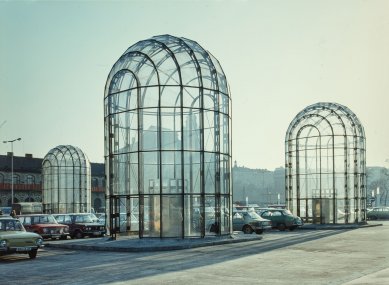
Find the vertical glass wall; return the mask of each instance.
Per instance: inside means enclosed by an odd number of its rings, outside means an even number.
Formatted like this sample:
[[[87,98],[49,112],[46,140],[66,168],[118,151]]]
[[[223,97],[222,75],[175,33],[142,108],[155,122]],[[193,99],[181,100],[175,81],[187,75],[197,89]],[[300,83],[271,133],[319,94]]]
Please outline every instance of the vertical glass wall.
[[[42,193],[43,209],[45,213],[67,213],[90,212],[91,208],[91,172],[90,163],[87,157],[79,148],[68,145],[61,145],[50,150],[43,160],[42,165],[42,176],[43,182]]]
[[[231,205],[231,149],[230,140],[231,118],[231,101],[226,78],[218,61],[197,43],[191,40],[167,35],[161,35],[139,42],[128,48],[114,65],[107,79],[104,102],[105,110],[105,151],[107,183],[106,192],[109,208],[109,227],[113,236],[118,233],[137,234],[141,237],[203,237],[209,235],[226,235],[231,233],[230,209]]]
[[[354,113],[346,107],[335,103],[317,103],[304,109],[293,119],[286,133],[285,146],[286,174],[286,201],[290,210],[303,218],[307,222],[322,224],[337,223],[344,224],[362,222],[366,220],[366,182],[365,139],[364,128]]]

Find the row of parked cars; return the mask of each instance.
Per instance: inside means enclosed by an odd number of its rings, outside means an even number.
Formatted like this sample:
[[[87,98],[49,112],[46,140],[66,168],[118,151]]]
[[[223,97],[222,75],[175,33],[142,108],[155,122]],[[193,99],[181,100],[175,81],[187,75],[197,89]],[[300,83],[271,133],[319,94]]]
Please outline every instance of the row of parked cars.
[[[38,249],[43,247],[43,239],[53,239],[82,238],[86,236],[93,237],[105,236],[106,231],[105,226],[94,214],[86,213],[71,213],[69,214],[38,214],[20,215],[14,218],[8,215],[0,215],[0,256],[15,253],[28,254],[31,259],[36,257]],[[266,230],[273,228],[284,230],[286,229],[293,230],[303,225],[302,220],[285,209],[276,209],[271,208],[256,210],[252,209],[246,210],[234,210],[233,219],[233,231],[242,231],[246,234],[256,233],[261,234]]]
[[[27,254],[32,260],[36,257],[38,249],[43,247],[43,239],[67,239],[68,237],[75,238],[82,238],[86,236],[92,237],[99,236],[104,236],[106,232],[105,225],[98,222],[95,215],[87,213],[73,213],[69,214],[38,214],[18,215],[16,218],[9,215],[0,215],[0,256],[16,253]]]
[[[272,208],[256,209],[253,208],[249,209],[242,210],[234,209],[233,220],[233,231],[242,231],[246,234],[251,234],[254,232],[258,234],[262,234],[266,230],[273,229],[277,229],[281,231],[288,229],[292,231],[299,227],[303,226],[303,222],[301,218],[292,214],[289,210],[285,209],[276,208]]]
[[[27,231],[39,234],[46,239],[67,239],[68,237],[75,238],[82,238],[86,236],[93,237],[101,237],[105,235],[106,231],[104,224],[99,223],[93,213],[70,213],[68,214],[38,214],[20,215],[17,217],[21,222]]]

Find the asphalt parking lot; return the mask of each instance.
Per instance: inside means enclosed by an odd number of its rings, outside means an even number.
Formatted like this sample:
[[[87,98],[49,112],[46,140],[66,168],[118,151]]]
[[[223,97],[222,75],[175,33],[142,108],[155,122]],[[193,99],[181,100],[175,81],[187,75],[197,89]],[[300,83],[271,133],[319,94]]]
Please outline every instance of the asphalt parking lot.
[[[298,230],[293,232],[284,232],[274,231],[264,234],[261,239],[254,238],[241,242],[176,250],[137,252],[101,251],[86,249],[70,249],[49,246],[39,252],[36,260],[30,260],[26,257],[12,256],[0,258],[0,284],[170,284],[341,284],[345,285],[358,284],[389,284],[389,222],[382,222],[382,226],[351,229]],[[78,242],[92,242],[98,243],[99,239],[85,239]]]

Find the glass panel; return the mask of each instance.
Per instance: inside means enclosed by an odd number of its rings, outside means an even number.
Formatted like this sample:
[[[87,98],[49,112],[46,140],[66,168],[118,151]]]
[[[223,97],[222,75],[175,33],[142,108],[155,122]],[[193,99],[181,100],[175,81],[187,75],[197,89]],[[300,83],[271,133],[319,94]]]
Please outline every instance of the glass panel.
[[[163,108],[161,111],[162,118],[161,119],[162,123],[161,134],[161,150],[175,150],[181,148],[181,118],[180,113],[175,114],[176,109]]]
[[[184,152],[184,176],[186,181],[188,181],[188,187],[185,187],[185,191],[188,191],[188,193],[200,193],[201,189],[201,175],[200,177],[201,170],[201,166],[200,162],[201,160],[200,153],[196,152]]]
[[[226,194],[230,193],[230,166],[229,161],[230,161],[229,157],[225,155],[226,156],[221,156],[220,176],[220,191],[222,194]]]
[[[182,200],[181,195],[163,195],[162,198],[162,237],[178,237],[182,236],[183,214]]]
[[[160,196],[155,195],[151,195],[149,196],[145,196],[144,199],[144,236],[147,237],[160,237],[161,233],[161,205]]]
[[[141,166],[143,162],[143,172],[142,170],[143,177],[144,193],[158,193],[160,192],[159,173],[159,168],[158,164],[159,158],[158,152],[146,152],[144,153],[140,153],[141,161],[140,159]]]
[[[220,130],[220,152],[226,154],[230,153],[229,152],[229,117],[226,115],[221,114],[220,117],[220,125],[221,123]]]
[[[228,96],[223,94],[219,94],[220,98],[219,104],[220,102],[219,110],[220,112],[225,114],[229,114],[229,98]]]
[[[138,170],[139,165],[138,162],[138,155],[137,153],[134,153],[130,154],[129,174],[130,190],[130,194],[138,194],[139,181]]]
[[[215,124],[219,122],[215,122],[215,115],[216,113],[212,111],[204,111],[204,150],[207,151],[215,151],[215,140],[217,135],[215,129]]]
[[[142,111],[142,115],[143,131],[141,131],[142,140],[141,149],[142,150],[157,150],[158,148],[158,143],[159,139],[158,132],[158,109],[147,109]]]
[[[212,153],[205,153],[204,156],[204,167],[205,187],[204,192],[207,193],[211,193],[215,194],[216,182],[216,155]]]
[[[214,91],[210,90],[204,89],[203,100],[203,105],[204,109],[207,109],[217,111],[219,106],[217,101],[218,99],[217,95]]]
[[[182,193],[182,185],[181,162],[181,152],[165,151],[162,154],[162,170],[163,192],[166,193]]]
[[[220,211],[220,207],[218,210],[216,207],[216,200],[215,196],[211,195],[207,195],[206,197],[205,195],[205,205],[204,209],[205,219],[205,225],[204,223],[205,229],[205,235],[207,236],[216,234],[214,227],[218,225],[215,225],[216,222],[217,210]]]
[[[186,237],[199,237],[201,234],[201,225],[203,220],[203,216],[200,210],[201,200],[201,196],[197,195],[185,195],[185,201],[184,214],[185,220],[184,224],[185,234]]]
[[[156,87],[152,87],[142,88],[140,90],[140,103],[141,107],[145,108],[154,107],[158,107],[159,105],[159,88],[157,85]]]
[[[181,86],[169,87],[171,86],[167,87],[161,87],[161,107],[180,107],[181,105]],[[178,108],[176,112],[180,112],[180,108],[179,110]]]
[[[139,81],[140,86],[149,86],[158,85],[158,78],[157,73],[153,65],[153,63],[146,58],[142,58],[139,62],[139,64],[133,64],[142,67],[140,68],[135,68],[136,71],[137,69],[137,77]]]
[[[184,149],[187,150],[200,150],[201,148],[201,137],[202,135],[201,130],[201,126],[200,117],[201,119],[200,111],[195,109],[189,110],[190,109],[186,109],[184,110],[185,114],[183,120],[184,124],[183,129],[184,145]]]
[[[196,88],[185,87],[183,90],[183,107],[192,108],[200,108],[201,106],[200,96],[201,96],[200,90]]]

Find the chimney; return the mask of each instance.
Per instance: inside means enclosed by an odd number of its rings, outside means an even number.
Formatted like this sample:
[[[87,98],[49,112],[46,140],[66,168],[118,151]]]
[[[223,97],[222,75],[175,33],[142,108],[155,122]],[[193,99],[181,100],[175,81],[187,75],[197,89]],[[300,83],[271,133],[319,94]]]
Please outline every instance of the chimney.
[[[7,156],[11,157],[13,154],[12,152],[7,152]]]
[[[33,155],[29,153],[26,153],[25,156],[27,158],[33,158]]]

